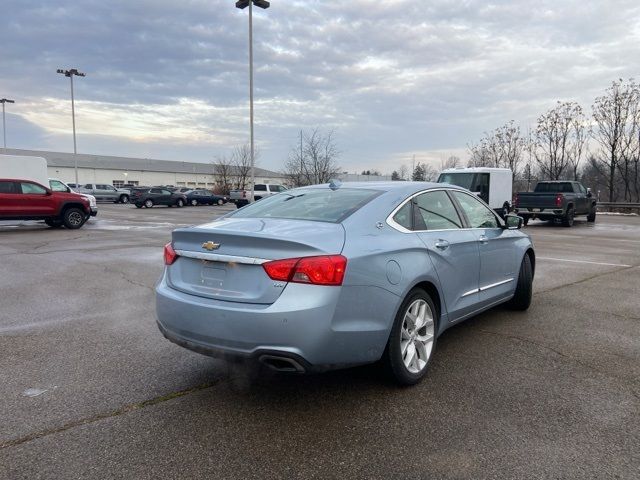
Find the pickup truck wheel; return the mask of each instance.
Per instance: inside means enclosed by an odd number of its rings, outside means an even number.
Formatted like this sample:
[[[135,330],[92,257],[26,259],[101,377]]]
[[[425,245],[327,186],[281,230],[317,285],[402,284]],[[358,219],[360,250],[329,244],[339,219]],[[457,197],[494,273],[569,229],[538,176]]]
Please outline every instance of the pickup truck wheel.
[[[529,216],[523,216],[522,219],[523,217],[523,222],[524,226],[527,226],[529,222],[530,218]]]
[[[71,229],[77,229],[81,227],[85,223],[86,219],[84,212],[78,208],[68,208],[63,215],[63,222],[66,228]]]
[[[574,213],[575,215],[574,209],[570,207],[567,211],[565,215],[562,219],[562,225],[565,227],[569,227],[573,226],[574,222]]]
[[[522,261],[514,296],[509,302],[508,305],[511,309],[523,311],[528,309],[530,305],[532,296],[532,289],[533,275],[532,271],[531,260],[528,254],[525,255]]]
[[[196,206],[198,205],[198,201],[196,199],[192,199],[190,203],[191,203],[192,206]]]
[[[587,217],[587,221],[592,223],[595,222],[596,218],[596,208],[597,207],[593,206],[590,211]]]
[[[51,219],[47,219],[46,221],[45,219],[45,224],[52,228],[59,228],[63,226],[63,222],[60,220]]]
[[[125,194],[119,197],[119,203],[126,204],[130,203],[129,202],[129,196]]]
[[[144,203],[145,208],[152,208],[154,206],[154,202],[150,199],[146,199]]]

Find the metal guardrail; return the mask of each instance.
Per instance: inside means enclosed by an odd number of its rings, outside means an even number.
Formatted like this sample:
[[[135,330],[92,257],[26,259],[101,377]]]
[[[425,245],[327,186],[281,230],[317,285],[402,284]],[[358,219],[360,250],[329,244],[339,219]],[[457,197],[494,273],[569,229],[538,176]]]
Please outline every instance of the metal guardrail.
[[[640,203],[615,202],[598,202],[597,204],[598,210],[604,211],[623,210],[631,210],[640,211]]]

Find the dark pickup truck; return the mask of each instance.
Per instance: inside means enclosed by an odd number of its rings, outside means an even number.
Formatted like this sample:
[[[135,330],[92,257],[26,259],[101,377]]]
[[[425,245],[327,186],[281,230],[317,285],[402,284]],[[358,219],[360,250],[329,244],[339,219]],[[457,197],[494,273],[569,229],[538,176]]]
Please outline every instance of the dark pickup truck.
[[[560,220],[564,226],[569,227],[573,225],[575,216],[586,215],[588,222],[594,222],[596,217],[596,200],[592,195],[591,191],[578,182],[574,181],[544,181],[538,183],[533,192],[527,192],[517,193],[515,199],[515,212],[523,218],[525,226],[532,217],[544,220]]]

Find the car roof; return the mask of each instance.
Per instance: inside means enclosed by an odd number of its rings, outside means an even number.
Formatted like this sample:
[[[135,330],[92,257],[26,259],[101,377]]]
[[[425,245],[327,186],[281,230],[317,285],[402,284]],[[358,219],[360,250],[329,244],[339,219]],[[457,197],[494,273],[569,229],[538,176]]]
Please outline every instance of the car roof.
[[[384,181],[378,182],[373,181],[369,182],[344,182],[340,184],[338,188],[359,189],[365,189],[376,190],[386,192],[393,192],[410,194],[424,190],[439,188],[447,188],[464,190],[466,189],[456,186],[443,183],[407,181]],[[321,189],[330,188],[330,184],[322,184],[305,187],[298,187],[302,189]],[[282,193],[292,193],[291,189]]]

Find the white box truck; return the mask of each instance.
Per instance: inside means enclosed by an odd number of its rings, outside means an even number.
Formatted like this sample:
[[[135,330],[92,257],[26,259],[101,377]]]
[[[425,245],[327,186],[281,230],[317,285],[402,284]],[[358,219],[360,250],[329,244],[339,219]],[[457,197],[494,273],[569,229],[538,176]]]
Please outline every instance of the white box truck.
[[[446,169],[442,171],[437,181],[439,183],[445,183],[458,186],[465,188],[474,193],[483,200],[495,211],[503,217],[511,211],[512,198],[513,194],[513,174],[511,170],[507,168],[473,167],[467,168],[458,168]]]

